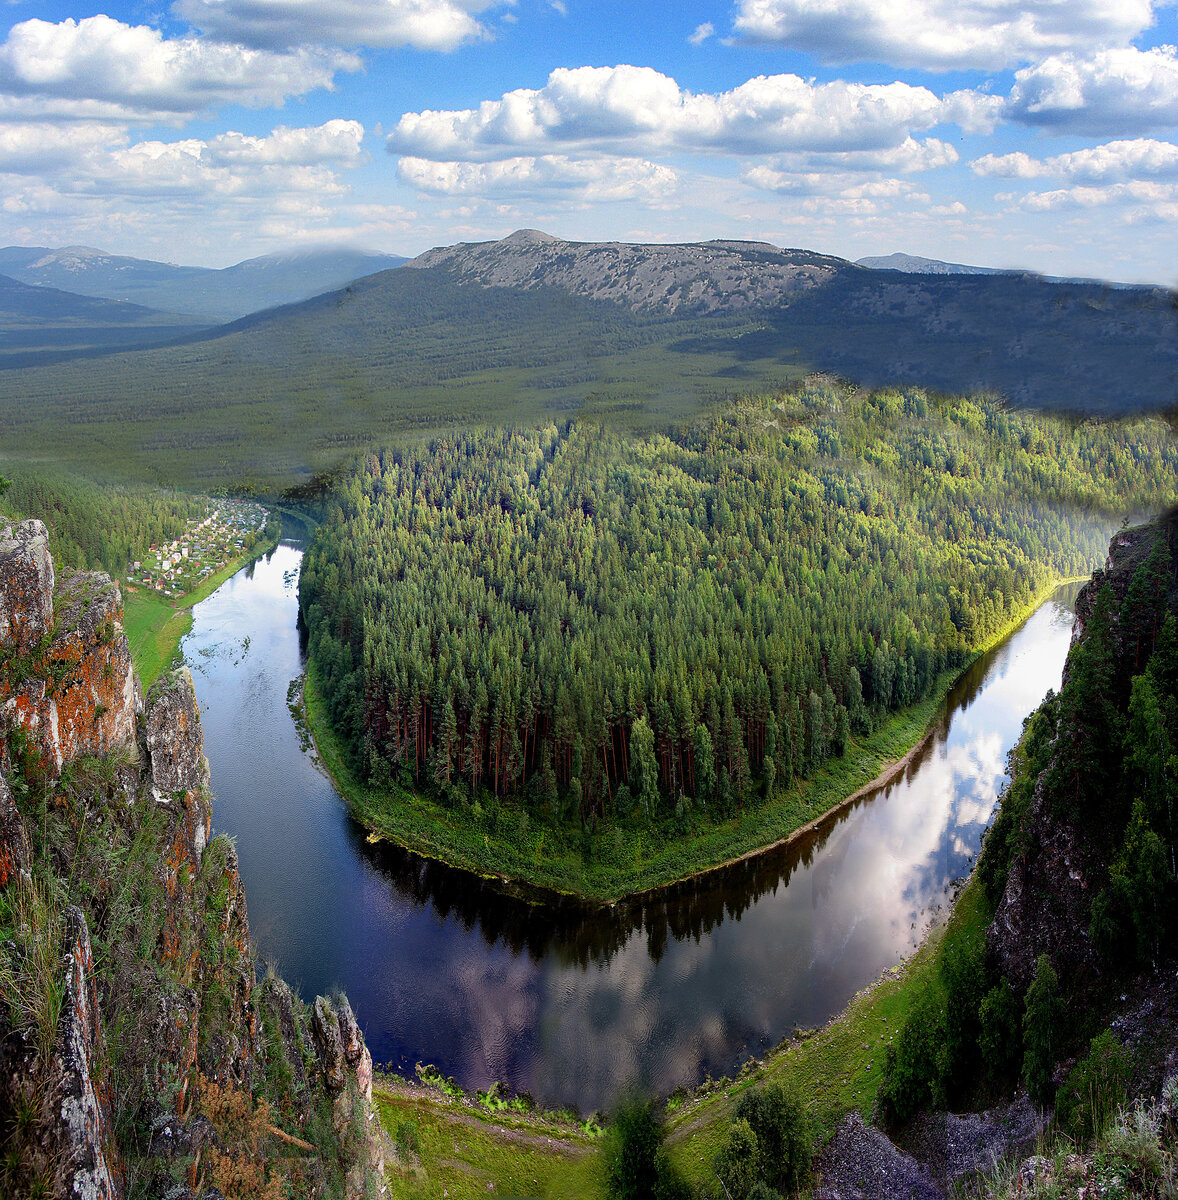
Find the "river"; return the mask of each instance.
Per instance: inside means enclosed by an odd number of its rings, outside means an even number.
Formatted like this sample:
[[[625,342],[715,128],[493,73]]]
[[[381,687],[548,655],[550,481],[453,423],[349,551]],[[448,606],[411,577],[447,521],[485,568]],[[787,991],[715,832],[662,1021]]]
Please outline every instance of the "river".
[[[214,828],[235,836],[260,963],[269,960],[307,1000],[338,986],[347,991],[377,1062],[412,1075],[416,1061],[429,1062],[470,1089],[502,1081],[551,1105],[604,1109],[630,1084],[662,1094],[736,1069],[798,1028],[818,1025],[917,945],[957,879],[967,874],[1004,778],[1005,759],[1025,717],[1059,681],[1070,638],[1071,610],[1064,597],[1047,601],[1008,640],[974,665],[951,692],[934,736],[900,778],[827,822],[800,843],[712,875],[654,901],[588,917],[575,908],[539,908],[508,899],[476,878],[385,845],[371,846],[316,763],[287,706],[303,667],[296,617],[300,549],[284,541],[272,554],[241,571],[195,609],[193,629],[181,647],[195,677],[212,777]]]

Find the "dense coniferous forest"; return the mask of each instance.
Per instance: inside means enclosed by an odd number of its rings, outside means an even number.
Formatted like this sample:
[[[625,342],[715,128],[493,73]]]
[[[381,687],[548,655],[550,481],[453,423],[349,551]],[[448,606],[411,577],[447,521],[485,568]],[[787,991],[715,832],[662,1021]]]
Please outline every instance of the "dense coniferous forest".
[[[497,812],[506,798],[527,819],[566,828],[607,819],[685,829],[703,814],[720,818],[809,774],[888,716],[926,696],[944,670],[958,667],[1053,579],[1088,572],[1123,514],[1153,509],[1174,499],[1178,449],[1162,422],[1066,424],[977,399],[935,400],[916,390],[870,394],[820,381],[795,394],[749,401],[680,431],[635,441],[589,424],[447,436],[422,449],[369,454],[331,497],[325,522],[304,562],[301,593],[313,657],[334,722],[370,784],[427,787],[452,807]]]
[[[102,485],[75,475],[23,467],[8,467],[12,479],[0,507],[0,515],[41,518],[49,530],[56,566],[105,571],[115,577],[125,577],[129,561],[146,558],[151,545],[180,536],[190,518],[204,516],[207,500],[145,485]]]

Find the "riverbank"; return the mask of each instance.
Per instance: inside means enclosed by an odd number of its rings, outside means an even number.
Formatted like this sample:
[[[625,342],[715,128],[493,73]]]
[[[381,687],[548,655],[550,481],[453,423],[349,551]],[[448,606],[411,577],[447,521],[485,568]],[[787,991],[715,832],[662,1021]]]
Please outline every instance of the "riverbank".
[[[493,827],[479,819],[478,810],[455,811],[405,787],[379,791],[364,786],[352,773],[345,745],[332,730],[313,661],[304,684],[304,714],[321,762],[358,821],[371,831],[373,839],[385,838],[413,852],[493,881],[508,893],[540,903],[573,901],[596,907],[641,900],[801,839],[873,790],[886,785],[904,771],[932,735],[949,691],[980,657],[1009,637],[1057,590],[1076,579],[1055,581],[1017,611],[959,671],[944,672],[925,701],[893,716],[869,738],[851,741],[843,758],[828,760],[816,774],[783,794],[724,821],[701,823],[688,832],[668,835],[665,829],[634,830],[607,821],[589,839],[524,819],[507,805]]]
[[[818,1030],[797,1031],[762,1058],[748,1060],[735,1078],[705,1079],[695,1089],[661,1098],[670,1158],[685,1179],[705,1195],[715,1190],[714,1160],[726,1137],[738,1098],[748,1088],[790,1078],[808,1099],[817,1150],[826,1144],[845,1115],[856,1110],[869,1121],[883,1077],[886,1049],[929,984],[942,952],[950,945],[982,937],[991,916],[982,887],[972,878],[913,955],[854,996],[846,1008]],[[429,1087],[386,1077],[375,1088],[378,1110],[390,1140],[398,1148],[386,1176],[394,1196],[424,1196],[465,1200],[490,1193],[592,1200],[607,1197],[601,1139],[588,1136],[575,1120],[487,1103],[485,1095],[468,1095],[439,1080]]]
[[[198,588],[178,598],[169,599],[154,591],[129,583],[121,583],[124,602],[124,625],[134,665],[145,691],[160,674],[178,661],[180,642],[192,627],[192,607],[208,597],[246,565],[273,551],[280,537],[280,533],[271,538],[260,541],[250,550],[236,556],[202,582]]]

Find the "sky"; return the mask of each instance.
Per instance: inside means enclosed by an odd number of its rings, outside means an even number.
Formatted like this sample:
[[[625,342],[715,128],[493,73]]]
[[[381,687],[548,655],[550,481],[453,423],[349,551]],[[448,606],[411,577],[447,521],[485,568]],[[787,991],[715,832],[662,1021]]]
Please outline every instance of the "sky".
[[[257,255],[335,244],[412,255],[432,246],[496,238],[526,226],[578,241],[684,242],[720,238],[753,239],[853,258],[896,251],[981,265],[1178,286],[1178,6],[1145,0],[465,0],[0,0],[0,245],[90,245],[116,254],[221,267]]]

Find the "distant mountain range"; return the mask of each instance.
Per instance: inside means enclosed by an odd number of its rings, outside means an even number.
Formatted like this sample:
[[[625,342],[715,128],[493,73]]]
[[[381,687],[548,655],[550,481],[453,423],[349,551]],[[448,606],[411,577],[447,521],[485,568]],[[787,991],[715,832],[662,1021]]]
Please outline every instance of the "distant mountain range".
[[[198,332],[208,326],[188,316],[162,312],[136,304],[76,294],[46,286],[33,286],[0,274],[0,365],[9,366],[39,359],[48,352],[61,353],[100,348],[124,347],[169,341]]]
[[[868,256],[856,260],[856,265],[872,269],[891,270],[920,274],[947,275],[967,274],[972,275],[1017,274],[1022,273],[1007,271],[1000,268],[983,267],[949,262],[897,252],[884,256]]]
[[[736,241],[672,244],[587,243],[566,241],[526,228],[498,241],[467,243],[433,249],[408,262],[408,268],[441,268],[457,281],[475,282],[482,286],[528,289],[550,287],[586,298],[616,302],[633,311],[681,315],[723,312],[776,305],[790,296],[823,285],[857,267],[846,260],[809,251],[779,248],[768,243]]]
[[[220,269],[183,266],[110,254],[83,245],[57,248],[11,246],[0,249],[0,272],[26,285],[55,288],[83,296],[130,302],[159,310],[197,317],[205,324],[229,321],[269,307],[300,301],[340,287],[354,279],[403,264],[404,257],[351,250],[327,249],[262,256]]]
[[[1162,289],[1108,287],[1009,273],[918,274],[873,270],[829,256],[744,241],[647,246],[564,242],[531,230],[500,241],[443,248],[299,303],[267,309],[212,329],[183,329],[144,348],[114,350],[109,339],[96,350],[32,357],[0,354],[0,418],[0,453],[19,453],[22,445],[53,445],[62,462],[178,484],[283,487],[333,469],[348,455],[377,444],[488,424],[524,424],[584,415],[646,429],[688,421],[725,396],[783,389],[813,371],[829,372],[868,387],[923,388],[951,393],[998,392],[1014,404],[1100,416],[1178,407],[1178,341],[1172,296]]]

